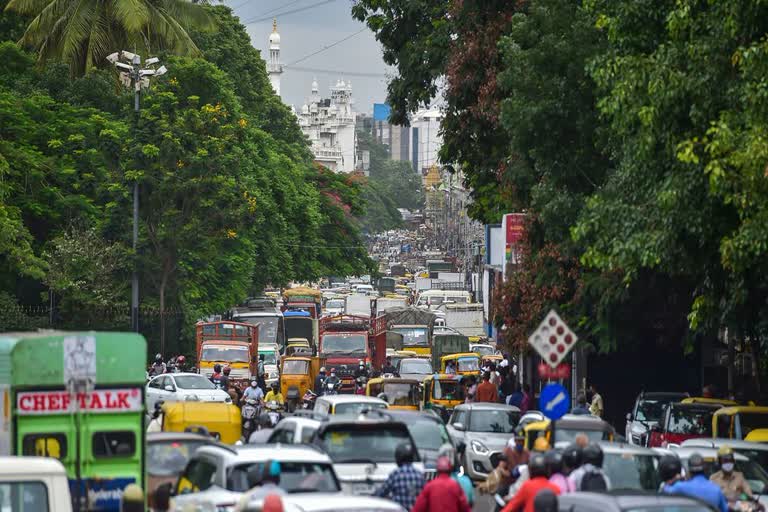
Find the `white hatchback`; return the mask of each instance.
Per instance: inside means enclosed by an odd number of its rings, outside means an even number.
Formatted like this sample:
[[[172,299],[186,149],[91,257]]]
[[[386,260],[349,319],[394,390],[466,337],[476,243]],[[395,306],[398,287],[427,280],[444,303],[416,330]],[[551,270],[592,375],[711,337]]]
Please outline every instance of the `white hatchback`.
[[[163,374],[155,377],[148,382],[146,389],[146,397],[147,411],[151,413],[154,409],[156,402],[161,401],[169,402],[178,401],[232,402],[228,393],[218,388],[205,376],[195,373],[176,373],[174,374]]]

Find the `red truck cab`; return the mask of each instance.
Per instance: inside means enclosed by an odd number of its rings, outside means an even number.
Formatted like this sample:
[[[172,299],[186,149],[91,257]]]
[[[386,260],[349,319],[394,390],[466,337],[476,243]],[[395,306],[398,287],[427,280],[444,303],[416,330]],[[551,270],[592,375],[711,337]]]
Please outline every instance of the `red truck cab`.
[[[383,323],[362,316],[346,315],[342,315],[334,317],[327,317],[320,320],[320,337],[318,354],[323,364],[330,373],[330,368],[335,368],[337,376],[342,380],[341,392],[353,393],[355,388],[354,375],[360,360],[374,368],[380,368],[386,353],[386,331],[378,332]]]
[[[649,446],[666,448],[670,444],[679,444],[688,439],[712,437],[712,414],[722,406],[708,404],[686,403],[671,403],[666,406],[665,411],[659,424],[652,426],[649,436]]]

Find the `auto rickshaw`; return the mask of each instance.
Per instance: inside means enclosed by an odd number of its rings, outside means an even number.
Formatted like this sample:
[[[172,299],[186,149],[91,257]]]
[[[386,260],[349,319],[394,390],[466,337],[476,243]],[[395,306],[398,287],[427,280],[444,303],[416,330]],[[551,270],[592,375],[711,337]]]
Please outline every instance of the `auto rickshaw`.
[[[455,369],[456,374],[461,375],[480,375],[480,356],[473,352],[466,352],[447,355],[441,358],[441,372],[445,374],[449,362],[452,362]]]
[[[289,356],[283,358],[280,373],[280,378],[281,392],[285,398],[286,402],[286,407],[289,412],[294,410],[306,392],[313,387],[313,378],[311,370],[311,358],[307,357]]]
[[[305,338],[288,338],[286,346],[285,355],[289,356],[293,355],[297,351],[304,352],[307,350],[311,352],[311,347],[309,341]]]
[[[712,429],[713,437],[718,438],[726,438],[742,440],[754,430],[768,428],[768,407],[760,406],[733,406],[721,408],[714,413],[712,419]]]
[[[465,402],[465,393],[461,376],[449,374],[438,374],[437,376],[431,375],[425,378],[422,383],[423,409],[428,410],[432,409],[439,413],[443,420],[447,421],[454,408]]]
[[[232,403],[218,402],[207,402],[186,401],[182,402],[165,402],[162,407],[162,431],[177,432],[193,431],[202,427],[214,438],[226,444],[235,444],[241,437],[241,416],[240,409]]]
[[[366,385],[366,395],[369,396],[383,398],[389,405],[390,409],[413,410],[420,410],[421,392],[421,387],[417,379],[390,378],[382,378],[380,377],[369,380]],[[386,398],[379,396],[383,394]]]
[[[586,415],[573,415],[567,414],[555,422],[555,438],[553,444],[552,435],[552,422],[548,420],[532,422],[523,428],[525,435],[525,446],[532,451],[536,438],[544,436],[550,445],[561,442],[573,442],[576,436],[580,433],[586,434],[591,442],[604,441],[613,441],[615,437],[615,431],[609,423],[599,418]]]
[[[701,397],[688,397],[680,401],[680,403],[691,404],[708,404],[719,405],[723,407],[736,406],[740,405],[737,401],[719,398]]]
[[[484,367],[488,363],[492,363],[497,366],[503,359],[503,355],[499,354],[493,354],[491,355],[487,355],[481,356],[481,367]]]
[[[768,443],[768,428],[758,428],[751,431],[745,436],[744,440],[749,442],[764,443]]]

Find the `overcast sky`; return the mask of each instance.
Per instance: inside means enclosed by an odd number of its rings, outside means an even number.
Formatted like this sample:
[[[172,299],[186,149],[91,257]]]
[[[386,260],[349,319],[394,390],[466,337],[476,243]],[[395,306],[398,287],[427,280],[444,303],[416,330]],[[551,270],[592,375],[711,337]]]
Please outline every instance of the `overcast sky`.
[[[351,17],[352,0],[225,0],[224,4],[233,8],[236,14],[247,28],[253,45],[262,52],[263,58],[268,56],[268,37],[272,30],[272,17],[277,17],[278,31],[281,37],[281,60],[284,65],[289,65],[327,46],[337,42],[365,28],[362,32],[326,50],[299,62],[294,66],[318,71],[308,71],[286,67],[281,80],[281,94],[284,102],[300,107],[309,95],[313,78],[317,77],[321,96],[330,97],[329,87],[341,78],[352,82],[352,90],[356,112],[370,112],[374,102],[384,102],[386,95],[386,74],[388,70],[382,59],[380,46],[369,29]],[[360,76],[356,74],[368,74],[376,76]]]

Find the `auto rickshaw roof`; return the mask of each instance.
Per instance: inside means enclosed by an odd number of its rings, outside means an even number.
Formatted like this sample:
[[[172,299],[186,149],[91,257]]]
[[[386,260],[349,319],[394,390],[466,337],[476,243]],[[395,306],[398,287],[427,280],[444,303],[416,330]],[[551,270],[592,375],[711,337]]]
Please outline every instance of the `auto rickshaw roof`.
[[[464,353],[458,353],[446,355],[441,357],[441,361],[463,358],[475,358],[480,359],[480,357],[477,353],[473,352],[466,352]]]
[[[733,415],[741,413],[757,413],[768,414],[768,406],[730,406],[726,407],[719,408],[714,414],[718,416],[729,415]]]
[[[368,384],[375,383],[373,384],[383,383],[381,384],[393,383],[391,384],[401,383],[416,384],[416,385],[420,384],[420,381],[416,379],[403,378],[397,377],[379,377],[368,380]]]
[[[733,400],[705,397],[688,397],[681,400],[680,403],[687,404],[713,404],[723,406],[735,406],[740,404]]]

